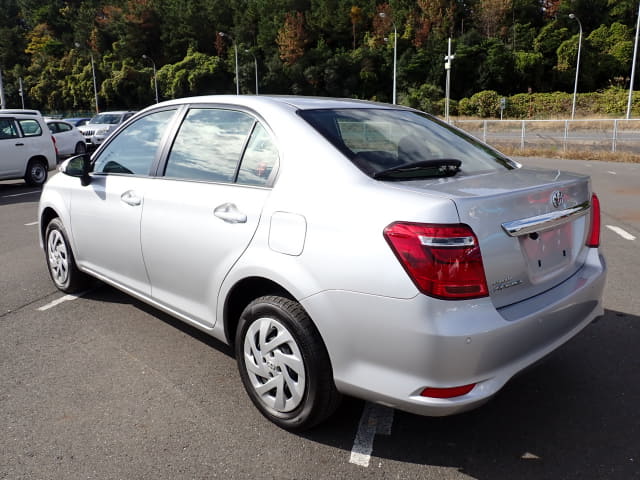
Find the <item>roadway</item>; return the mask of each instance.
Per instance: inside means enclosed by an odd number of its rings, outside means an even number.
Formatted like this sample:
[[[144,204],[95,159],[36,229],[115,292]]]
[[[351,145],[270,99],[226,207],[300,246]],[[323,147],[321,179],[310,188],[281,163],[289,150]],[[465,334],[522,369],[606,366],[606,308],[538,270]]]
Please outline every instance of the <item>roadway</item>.
[[[105,285],[78,298],[65,296],[51,285],[37,240],[36,212],[39,191],[16,182],[0,182],[0,475],[0,479],[100,479],[257,478],[264,479],[367,478],[474,479],[514,478],[611,479],[640,478],[640,383],[637,376],[640,369],[640,281],[640,164],[530,159],[518,159],[528,166],[541,166],[590,173],[603,208],[602,244],[610,269],[605,296],[606,315],[538,367],[513,380],[493,401],[473,412],[445,419],[420,417],[347,399],[330,422],[300,436],[283,431],[263,419],[245,394],[229,349],[215,340]]]

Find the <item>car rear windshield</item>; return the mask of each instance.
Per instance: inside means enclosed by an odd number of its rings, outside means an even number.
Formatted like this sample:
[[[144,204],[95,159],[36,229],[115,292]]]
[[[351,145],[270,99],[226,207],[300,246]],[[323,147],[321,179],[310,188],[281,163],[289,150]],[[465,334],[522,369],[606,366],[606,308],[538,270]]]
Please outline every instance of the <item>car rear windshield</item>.
[[[460,175],[496,170],[517,168],[517,164],[470,136],[430,116],[416,111],[387,109],[363,108],[351,108],[349,109],[328,109],[302,110],[297,113],[310,124],[364,172],[372,177],[383,178],[380,173],[403,166],[441,161],[457,160],[461,162]],[[415,169],[415,179],[423,175],[424,169]],[[411,174],[403,173],[403,179],[411,178]]]

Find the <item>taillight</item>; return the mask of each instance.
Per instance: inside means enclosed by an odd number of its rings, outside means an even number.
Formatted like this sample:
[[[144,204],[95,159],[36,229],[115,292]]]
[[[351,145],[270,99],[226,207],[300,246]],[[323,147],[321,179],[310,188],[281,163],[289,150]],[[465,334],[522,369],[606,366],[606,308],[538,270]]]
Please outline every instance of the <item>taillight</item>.
[[[56,155],[60,154],[57,148],[57,143],[55,138],[52,134],[51,138],[53,142]]]
[[[592,194],[591,203],[591,210],[590,214],[591,220],[589,233],[586,245],[588,247],[595,248],[599,247],[600,242],[601,220],[600,203],[598,198],[596,194]]]
[[[476,236],[469,226],[461,224],[426,224],[395,222],[384,229],[384,236],[412,280],[422,293],[438,298],[447,299],[467,299],[488,296],[488,289],[481,254]]]

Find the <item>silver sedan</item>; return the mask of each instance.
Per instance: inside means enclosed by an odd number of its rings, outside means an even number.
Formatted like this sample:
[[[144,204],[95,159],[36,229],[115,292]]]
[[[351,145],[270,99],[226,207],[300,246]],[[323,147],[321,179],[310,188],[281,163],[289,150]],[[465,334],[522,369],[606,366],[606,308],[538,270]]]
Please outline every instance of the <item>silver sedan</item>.
[[[43,189],[39,209],[41,241],[52,280],[62,292],[79,291],[98,278],[234,346],[240,376],[250,398],[263,415],[286,430],[307,429],[331,415],[342,393],[423,415],[449,415],[477,407],[497,393],[514,375],[554,351],[604,312],[601,301],[607,268],[599,252],[600,210],[588,177],[554,171],[528,170],[468,135],[424,113],[402,107],[358,101],[294,97],[210,96],[169,101],[145,109],[116,131],[91,157],[84,155],[69,159]]]

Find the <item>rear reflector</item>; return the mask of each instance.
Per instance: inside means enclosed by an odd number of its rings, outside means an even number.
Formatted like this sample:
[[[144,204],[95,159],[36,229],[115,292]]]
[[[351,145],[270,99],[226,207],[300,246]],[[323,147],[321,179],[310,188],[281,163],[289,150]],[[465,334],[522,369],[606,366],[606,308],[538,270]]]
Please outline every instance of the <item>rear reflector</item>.
[[[384,236],[411,279],[422,293],[441,299],[469,299],[488,296],[488,289],[478,241],[470,226],[462,224],[425,224],[402,222],[395,222],[384,229]]]
[[[600,242],[601,220],[600,203],[598,198],[596,194],[592,194],[591,209],[590,218],[591,216],[590,228],[586,246],[591,248],[595,248],[599,247]]]
[[[447,388],[438,388],[428,387],[423,390],[420,395],[424,397],[437,398],[451,398],[458,397],[464,395],[468,393],[474,388],[476,384],[469,384],[469,385]]]

